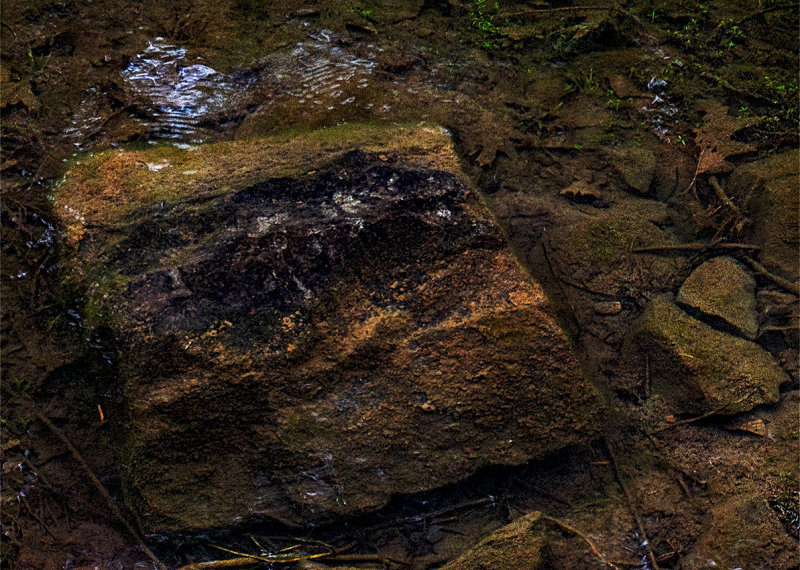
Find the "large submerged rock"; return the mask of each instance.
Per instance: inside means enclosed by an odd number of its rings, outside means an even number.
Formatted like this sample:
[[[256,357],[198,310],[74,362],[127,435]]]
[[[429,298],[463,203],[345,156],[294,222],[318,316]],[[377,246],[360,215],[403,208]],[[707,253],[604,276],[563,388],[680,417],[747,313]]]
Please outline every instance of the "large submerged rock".
[[[518,465],[597,436],[601,425],[597,392],[583,374],[564,333],[548,311],[544,293],[520,267],[482,204],[466,185],[446,132],[436,126],[346,126],[287,137],[175,148],[105,152],[79,161],[53,196],[67,234],[65,277],[85,300],[85,318],[95,326],[110,326],[119,340],[119,367],[127,401],[127,417],[118,437],[127,499],[145,531],[181,531],[227,525],[267,517],[295,525],[380,508],[396,493],[412,493],[461,480],[485,465]]]

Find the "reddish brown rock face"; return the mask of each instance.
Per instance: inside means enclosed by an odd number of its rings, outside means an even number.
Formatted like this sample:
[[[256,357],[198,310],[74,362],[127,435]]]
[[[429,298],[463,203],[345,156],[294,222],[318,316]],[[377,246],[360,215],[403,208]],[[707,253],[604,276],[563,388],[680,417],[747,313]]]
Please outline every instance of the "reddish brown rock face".
[[[597,437],[600,427],[598,394],[582,373],[566,337],[548,310],[544,292],[520,267],[490,217],[459,173],[447,134],[435,127],[369,127],[305,134],[290,140],[245,141],[190,150],[161,149],[96,156],[76,167],[54,197],[72,245],[65,262],[67,280],[86,297],[87,319],[112,328],[120,340],[120,377],[126,392],[128,417],[118,436],[128,501],[146,531],[176,531],[230,525],[264,516],[295,524],[362,512],[385,505],[392,494],[416,492],[461,480],[485,465],[518,465]]]

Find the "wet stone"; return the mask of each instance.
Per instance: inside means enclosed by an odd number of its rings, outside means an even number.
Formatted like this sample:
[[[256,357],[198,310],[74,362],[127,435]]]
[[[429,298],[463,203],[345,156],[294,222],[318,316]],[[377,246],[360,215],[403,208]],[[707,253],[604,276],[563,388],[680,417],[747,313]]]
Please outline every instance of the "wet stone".
[[[64,281],[84,300],[84,319],[90,326],[110,328],[117,336],[119,372],[128,408],[116,434],[126,501],[145,532],[186,531],[243,524],[268,518],[296,526],[381,508],[393,494],[417,492],[456,482],[489,465],[519,465],[597,437],[603,421],[598,393],[582,372],[565,335],[549,311],[544,291],[521,269],[481,202],[467,187],[447,132],[435,126],[345,126],[287,136],[179,148],[167,146],[140,151],[110,151],[77,161],[53,197],[66,235]]]
[[[628,185],[640,195],[645,195],[649,193],[651,184],[655,173],[656,165],[656,158],[652,151],[645,149],[638,148],[633,148],[622,151],[617,151],[612,153],[611,157],[615,168],[621,174]]]
[[[743,493],[732,497],[726,497],[709,508],[707,515],[713,521],[703,528],[697,539],[697,546],[686,559],[691,568],[730,568],[777,567],[776,559],[786,563],[787,552],[793,551],[773,538],[780,536],[783,531],[780,525],[780,520],[771,510],[768,502],[752,494]],[[797,558],[794,558],[793,563],[779,565],[786,567],[796,567]]]
[[[611,316],[616,315],[622,312],[622,306],[621,302],[617,301],[605,301],[601,302],[594,303],[594,310],[596,314],[607,316]]]
[[[683,305],[707,318],[720,321],[723,328],[732,328],[735,332],[753,340],[758,336],[758,329],[755,290],[755,279],[749,270],[733,258],[727,257],[718,257],[704,263],[691,273],[682,286],[676,300],[679,305]]]
[[[546,551],[547,539],[542,529],[535,528],[541,524],[542,517],[540,512],[534,511],[499,529],[482,541],[476,546],[454,561],[443,566],[443,570],[479,570],[491,568],[524,568],[530,570],[545,568],[548,561]]]
[[[628,349],[647,357],[648,361],[642,365],[648,367],[653,391],[668,401],[676,413],[690,413],[699,414],[712,411],[722,414],[733,414],[749,410],[758,405],[777,402],[779,398],[779,386],[790,379],[767,351],[753,342],[719,331],[689,316],[666,296],[653,299],[640,318],[634,331]]]

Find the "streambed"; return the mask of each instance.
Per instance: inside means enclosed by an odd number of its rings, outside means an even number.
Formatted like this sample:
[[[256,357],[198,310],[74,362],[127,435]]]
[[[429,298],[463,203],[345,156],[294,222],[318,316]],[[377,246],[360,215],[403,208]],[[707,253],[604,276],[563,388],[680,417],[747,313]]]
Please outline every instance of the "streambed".
[[[115,434],[124,429],[125,395],[117,379],[118,339],[88,320],[84,299],[62,288],[55,218],[47,201],[52,186],[87,153],[174,145],[187,152],[197,145],[372,121],[439,123],[451,133],[463,168],[526,270],[544,287],[554,311],[611,412],[604,439],[520,467],[484,469],[458,485],[398,498],[380,511],[290,530],[268,521],[199,532],[144,536],[146,542],[170,567],[224,556],[212,544],[252,552],[251,536],[305,536],[340,547],[355,541],[354,552],[407,561],[414,567],[437,567],[452,561],[499,527],[537,510],[587,533],[607,560],[639,567],[791,567],[797,563],[796,448],[797,356],[796,239],[791,187],[796,178],[796,84],[785,70],[796,68],[797,54],[785,50],[796,29],[796,9],[779,4],[631,5],[623,9],[610,3],[552,4],[461,2],[281,3],[230,2],[220,6],[191,1],[174,8],[149,2],[134,6],[107,1],[89,4],[25,2],[3,5],[3,231],[3,298],[4,562],[20,568],[128,567],[150,563],[111,513],[75,458],[36,414],[41,414],[65,433],[117,502],[125,504]],[[758,400],[723,383],[731,399],[700,398],[725,377],[671,391],[658,379],[697,369],[698,346],[724,349],[734,337],[780,369]],[[667,305],[704,261],[731,256],[754,281],[753,290],[732,289],[755,314],[755,339],[743,339],[726,312],[696,304]],[[580,537],[553,526],[540,529],[550,557],[543,567],[594,567],[601,562]],[[672,355],[655,360],[675,337],[654,329],[647,308],[686,320],[679,330],[700,330]],[[145,162],[148,172],[165,173],[170,161]],[[739,210],[739,215],[719,196],[715,182]],[[272,550],[288,545],[276,538]]]

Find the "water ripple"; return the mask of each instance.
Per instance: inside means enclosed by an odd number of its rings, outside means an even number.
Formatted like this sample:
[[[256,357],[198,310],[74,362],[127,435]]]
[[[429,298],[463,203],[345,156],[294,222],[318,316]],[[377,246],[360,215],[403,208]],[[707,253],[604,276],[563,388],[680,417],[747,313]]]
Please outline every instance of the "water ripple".
[[[346,105],[355,101],[355,97],[347,92],[356,83],[355,88],[365,88],[368,83],[368,76],[372,74],[376,62],[363,58],[358,58],[336,44],[341,39],[333,31],[323,29],[319,32],[311,35],[309,41],[298,43],[291,54],[296,64],[296,84],[289,90],[290,95],[297,98],[301,104],[307,102],[318,105],[326,105],[335,104]]]
[[[148,112],[152,125],[152,137],[201,142],[203,137],[198,124],[201,119],[228,106],[240,88],[227,76],[201,63],[190,63],[186,58],[186,49],[167,44],[161,37],[153,39],[143,53],[132,58],[128,66],[122,73],[127,86],[134,96],[148,102]]]

